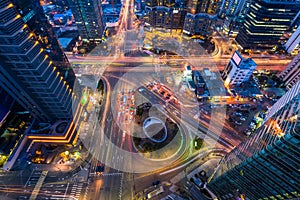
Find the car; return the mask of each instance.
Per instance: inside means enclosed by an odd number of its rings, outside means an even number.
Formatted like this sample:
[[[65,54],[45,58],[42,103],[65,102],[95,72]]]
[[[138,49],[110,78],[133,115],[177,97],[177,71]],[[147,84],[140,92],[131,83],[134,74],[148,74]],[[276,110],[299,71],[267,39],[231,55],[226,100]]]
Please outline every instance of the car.
[[[159,182],[161,181],[157,180],[153,182],[152,185],[153,186],[155,187],[161,183]]]
[[[235,120],[235,124],[240,125],[243,123],[236,121]]]
[[[240,120],[245,121],[247,120],[243,117],[241,117]]]
[[[245,135],[250,136],[252,132],[250,131],[249,131],[245,133]]]
[[[99,162],[96,167],[95,170],[97,175],[102,175],[104,171],[105,168],[103,163]]]
[[[200,188],[203,188],[203,184],[201,180],[199,178],[193,177],[189,179],[191,180],[190,181]]]

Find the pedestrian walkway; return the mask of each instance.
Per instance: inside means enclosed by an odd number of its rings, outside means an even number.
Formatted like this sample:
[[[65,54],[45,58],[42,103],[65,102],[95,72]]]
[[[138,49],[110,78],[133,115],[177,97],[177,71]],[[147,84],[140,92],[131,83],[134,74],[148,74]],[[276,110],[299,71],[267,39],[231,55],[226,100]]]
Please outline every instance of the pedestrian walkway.
[[[40,190],[40,189],[42,186],[47,175],[48,171],[43,171],[40,176],[37,183],[36,184],[33,191],[32,192],[31,197],[30,195],[30,200],[35,200]]]

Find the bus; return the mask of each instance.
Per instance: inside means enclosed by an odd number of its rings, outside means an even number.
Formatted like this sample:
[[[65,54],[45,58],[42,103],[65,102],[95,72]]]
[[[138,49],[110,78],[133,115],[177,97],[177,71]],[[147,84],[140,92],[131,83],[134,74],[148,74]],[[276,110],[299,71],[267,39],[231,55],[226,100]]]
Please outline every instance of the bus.
[[[160,186],[160,187],[154,190],[146,195],[146,199],[151,199],[151,198],[156,196],[164,192],[164,190],[163,186]]]

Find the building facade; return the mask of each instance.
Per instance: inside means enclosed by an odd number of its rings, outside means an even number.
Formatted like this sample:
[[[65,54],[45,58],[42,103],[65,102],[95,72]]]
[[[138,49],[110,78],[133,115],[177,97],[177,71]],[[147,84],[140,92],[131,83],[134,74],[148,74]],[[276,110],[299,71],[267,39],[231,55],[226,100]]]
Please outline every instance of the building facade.
[[[145,5],[146,3],[145,10],[145,15],[144,20],[145,18],[146,25],[154,27],[159,27],[171,29],[182,29],[184,23],[184,19],[186,12],[184,8],[184,5],[181,5],[180,2],[175,2],[175,0],[161,0],[157,1],[151,0],[146,0]]]
[[[251,4],[251,0],[224,0],[222,2],[220,11],[218,12],[218,16],[224,20],[223,24],[222,24],[221,28],[224,32],[230,36],[235,37],[239,31],[240,27],[241,27],[248,12]]]
[[[243,24],[236,38],[236,40],[243,49],[272,49],[276,45],[277,45],[280,38],[289,28],[293,20],[297,14],[300,8],[300,2],[297,0],[252,0],[250,7],[249,13],[247,14]]]
[[[298,53],[298,55],[293,58],[293,59],[286,68],[286,69],[282,71],[279,75],[279,76],[284,83],[287,88],[290,88],[294,86],[300,79],[300,53]]]
[[[153,27],[160,27],[172,29],[182,29],[184,23],[184,19],[186,11],[183,8],[177,7],[157,6],[151,7],[146,6],[145,11],[146,15],[145,19],[146,25],[149,25]]]
[[[185,17],[184,23],[183,32],[184,33],[188,35],[201,35],[205,37],[209,36],[212,33],[213,29],[214,22],[216,21],[217,17],[216,15],[213,15],[205,13],[199,13],[195,14],[187,13]]]
[[[290,37],[286,43],[284,45],[285,48],[288,53],[290,53],[299,45],[300,41],[300,25]]]
[[[101,1],[97,0],[68,0],[70,8],[71,8],[73,14],[78,28],[79,34],[83,40],[87,40],[97,42],[101,41],[105,27],[105,20],[104,20],[102,8]]]
[[[251,76],[253,72],[256,68],[257,66],[255,62],[250,58],[246,59],[245,60],[237,50],[233,55],[225,69],[221,75],[224,81],[224,86],[238,85],[248,80]]]
[[[244,19],[248,12],[251,4],[251,0],[223,0],[221,6],[220,11],[218,14],[220,18],[223,18],[227,17],[234,18]]]
[[[192,35],[200,35],[205,37],[210,35],[211,34],[212,34],[213,29],[213,25],[214,25],[217,18],[217,13],[220,7],[220,2],[222,1],[199,0],[189,0],[187,3],[187,13],[185,17],[184,23],[183,32],[184,33],[191,36]]]
[[[299,170],[300,164],[300,115],[300,81],[272,106],[262,124],[262,126],[253,133],[250,139],[237,146],[234,150],[224,157],[218,170],[222,170],[221,175],[213,179],[207,186],[217,195],[219,199],[234,199],[238,193],[244,195],[250,199],[260,200],[275,199],[298,199],[300,196],[299,188],[300,182],[300,174]]]
[[[72,101],[74,98],[71,87],[66,81],[59,70],[43,47],[40,37],[35,34],[24,21],[27,21],[17,11],[16,7],[11,1],[3,0],[0,4],[0,63],[0,86],[22,106],[38,119],[45,122],[52,122],[61,119],[70,119],[72,116]]]
[[[51,25],[49,23],[47,18],[44,13],[39,1],[33,0],[29,0],[25,1],[21,0],[13,0],[12,2],[16,7],[17,11],[22,15],[23,21],[27,24],[29,29],[39,38],[40,45],[44,48],[47,53],[49,57],[53,62],[53,63],[58,69],[71,88],[73,87],[75,79],[75,74],[71,67],[70,63],[68,61],[66,56],[63,51],[62,47],[61,47]]]

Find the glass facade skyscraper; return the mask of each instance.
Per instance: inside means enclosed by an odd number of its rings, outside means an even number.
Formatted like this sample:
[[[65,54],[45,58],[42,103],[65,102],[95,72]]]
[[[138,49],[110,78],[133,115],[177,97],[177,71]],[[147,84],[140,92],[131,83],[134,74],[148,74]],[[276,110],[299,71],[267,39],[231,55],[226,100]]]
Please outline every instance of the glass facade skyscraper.
[[[29,29],[34,33],[39,40],[40,44],[45,50],[55,66],[57,67],[61,74],[70,86],[71,87],[73,86],[75,79],[75,74],[71,67],[70,63],[68,61],[66,56],[63,51],[53,30],[53,28],[48,21],[48,20],[44,13],[39,1],[33,0],[12,0],[12,2],[16,7],[17,11],[22,15],[23,21],[27,24]],[[60,3],[65,4],[64,1]]]
[[[101,2],[100,0],[68,0],[70,8],[71,8],[73,14],[78,28],[79,34],[82,38],[84,40],[88,40],[98,42],[102,39],[103,34],[105,27],[105,21],[103,15],[102,7]]]
[[[300,114],[300,81],[272,106],[262,124],[262,126],[253,133],[250,139],[244,142],[239,145],[227,155],[223,159],[219,167],[220,176],[218,176],[211,181],[208,186],[220,199],[233,199],[237,192],[246,195],[250,200],[285,199],[300,199],[300,193],[299,189],[300,181]]]
[[[277,45],[280,38],[284,32],[288,30],[290,26],[292,21],[297,14],[300,8],[300,2],[297,0],[253,0],[251,4],[249,12],[246,17],[244,22],[235,40],[245,49],[270,49]]]
[[[72,118],[72,101],[74,97],[71,87],[66,81],[45,50],[38,37],[29,27],[24,21],[27,21],[17,11],[16,6],[10,1],[6,0],[2,0],[0,4],[0,86],[15,99],[36,118],[45,122],[51,122],[62,119],[68,119]]]

